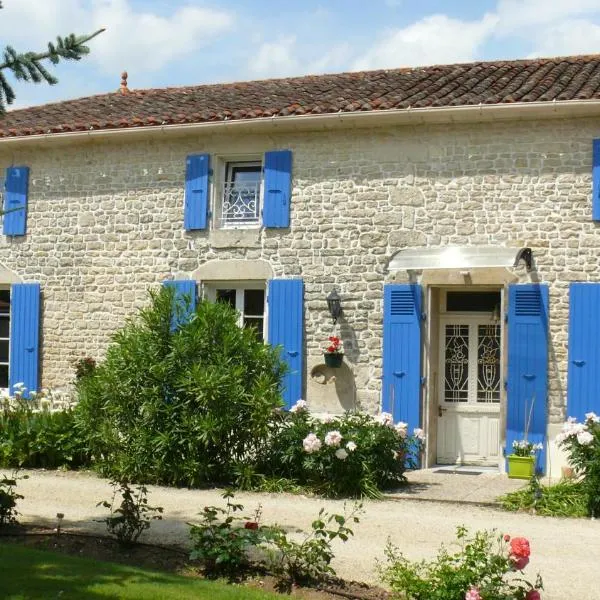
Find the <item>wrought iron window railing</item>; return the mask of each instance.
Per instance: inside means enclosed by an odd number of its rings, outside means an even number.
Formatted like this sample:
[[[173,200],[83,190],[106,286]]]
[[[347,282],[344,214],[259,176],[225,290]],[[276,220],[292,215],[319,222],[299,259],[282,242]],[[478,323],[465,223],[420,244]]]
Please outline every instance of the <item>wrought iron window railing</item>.
[[[260,221],[260,206],[261,180],[253,182],[233,183],[225,183],[223,187],[223,192],[221,202],[221,208],[219,217],[221,227],[229,227],[253,225],[258,225]]]

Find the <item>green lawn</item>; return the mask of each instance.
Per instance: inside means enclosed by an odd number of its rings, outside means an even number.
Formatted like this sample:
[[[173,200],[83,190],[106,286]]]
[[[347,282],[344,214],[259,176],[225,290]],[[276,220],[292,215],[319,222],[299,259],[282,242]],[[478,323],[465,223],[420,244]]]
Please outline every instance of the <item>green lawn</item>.
[[[261,591],[193,578],[189,578],[115,564],[68,556],[46,551],[34,550],[16,545],[0,544],[0,562],[2,573],[0,584],[0,598],[14,600],[24,600],[36,598],[68,600],[73,599],[117,598],[122,599],[167,600],[171,599],[244,600],[273,600],[279,596]]]

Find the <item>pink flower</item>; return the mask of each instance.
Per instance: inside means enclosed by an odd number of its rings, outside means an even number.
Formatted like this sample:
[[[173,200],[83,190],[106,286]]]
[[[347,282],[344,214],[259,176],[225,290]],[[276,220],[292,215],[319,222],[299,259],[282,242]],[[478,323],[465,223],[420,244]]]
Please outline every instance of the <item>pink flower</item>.
[[[324,441],[327,446],[335,447],[339,446],[342,440],[342,436],[340,432],[336,430],[328,432],[325,436]]]
[[[320,439],[313,433],[309,433],[303,441],[303,447],[305,452],[309,453],[318,452],[320,449],[322,444]]]
[[[510,535],[506,534],[503,537],[503,538],[505,542],[509,542],[511,538]]]
[[[482,599],[479,593],[479,589],[475,586],[471,586],[465,595],[465,600],[482,600]]]
[[[541,595],[537,589],[530,589],[532,590],[528,591],[525,597],[525,600],[541,600]]]
[[[523,557],[530,557],[530,547],[529,543],[527,539],[522,537],[517,537],[512,539],[510,543],[511,549],[511,554],[518,558]]]
[[[249,521],[245,523],[244,528],[246,529],[253,530],[257,530],[258,528],[258,523],[256,522]]]
[[[516,570],[522,570],[527,566],[529,562],[529,558],[524,556],[519,557],[513,556],[512,555],[513,567]]]

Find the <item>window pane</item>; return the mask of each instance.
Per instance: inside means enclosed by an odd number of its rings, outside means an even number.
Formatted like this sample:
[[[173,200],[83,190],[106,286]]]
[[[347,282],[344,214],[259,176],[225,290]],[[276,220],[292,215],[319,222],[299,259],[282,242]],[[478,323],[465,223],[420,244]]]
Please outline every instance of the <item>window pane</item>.
[[[8,376],[9,370],[8,365],[0,365],[0,388],[8,388],[8,381],[9,377]]]
[[[501,300],[499,292],[447,292],[447,311],[487,312],[492,313],[497,306],[499,311]]]
[[[9,358],[9,341],[7,340],[0,340],[0,362],[8,362]]]
[[[445,330],[445,354],[444,356],[445,368],[444,401],[448,402],[468,402],[468,396],[469,334],[469,325],[446,325]]]
[[[244,326],[248,328],[254,329],[259,340],[263,340],[263,318],[244,318]]]
[[[217,302],[222,302],[228,304],[235,309],[236,305],[236,289],[217,289],[216,294]]]
[[[9,319],[6,317],[0,317],[0,338],[8,338],[9,336]]]
[[[6,314],[10,312],[10,290],[0,290],[0,314],[2,313]]]
[[[261,177],[261,169],[260,165],[246,166],[231,165],[230,170],[230,181],[242,187],[250,183],[254,183],[259,181]]]
[[[477,402],[500,402],[500,325],[478,325],[478,354],[477,358],[478,364]]]
[[[244,291],[244,315],[259,316],[264,315],[264,290],[253,290],[249,289]]]

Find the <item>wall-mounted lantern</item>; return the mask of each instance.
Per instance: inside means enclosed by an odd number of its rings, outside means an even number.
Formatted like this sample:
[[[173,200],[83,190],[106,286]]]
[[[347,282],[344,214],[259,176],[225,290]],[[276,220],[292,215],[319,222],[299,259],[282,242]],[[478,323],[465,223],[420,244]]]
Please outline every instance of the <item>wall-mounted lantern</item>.
[[[335,287],[327,297],[327,304],[329,312],[335,325],[339,317],[342,313],[341,303],[341,299]]]

